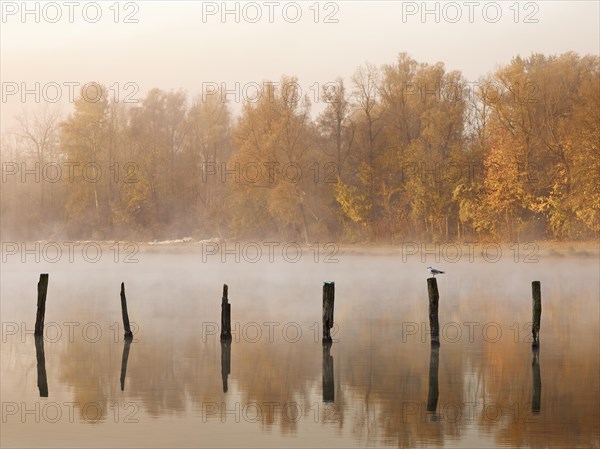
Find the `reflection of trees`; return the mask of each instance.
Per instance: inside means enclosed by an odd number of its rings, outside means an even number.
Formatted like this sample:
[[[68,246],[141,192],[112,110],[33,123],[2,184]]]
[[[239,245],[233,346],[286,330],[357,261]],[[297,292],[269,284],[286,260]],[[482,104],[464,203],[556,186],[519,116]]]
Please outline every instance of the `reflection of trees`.
[[[589,295],[570,289],[569,303],[559,301],[563,296],[547,289],[542,319],[539,363],[541,382],[541,411],[537,418],[532,415],[533,372],[529,330],[523,327],[532,315],[529,297],[517,299],[508,286],[506,296],[495,296],[470,279],[455,299],[441,289],[440,309],[441,345],[439,352],[437,413],[443,419],[436,421],[427,410],[431,356],[429,340],[419,334],[403,342],[400,323],[427,321],[426,288],[422,280],[420,304],[410,292],[406,301],[392,302],[391,293],[383,288],[382,306],[365,300],[373,286],[368,284],[349,292],[340,288],[337,295],[348,295],[337,303],[336,318],[342,326],[330,351],[335,369],[335,423],[320,414],[319,423],[352,435],[357,441],[373,445],[390,444],[400,447],[423,445],[441,446],[462,438],[467,426],[475,426],[482,435],[491,434],[497,445],[547,447],[549,438],[566,446],[597,446],[598,410],[581,409],[582,404],[598,403],[598,343],[589,333],[598,328],[597,317],[589,311]],[[124,343],[103,340],[95,345],[80,340],[62,346],[61,381],[72,389],[77,403],[98,402],[106,412],[111,401],[135,401],[153,417],[201,411],[206,403],[226,404],[231,411],[236,400],[240,405],[276,403],[279,407],[262,407],[258,426],[267,432],[275,429],[291,435],[298,433],[300,424],[286,415],[285,404],[296,403],[307,414],[301,419],[313,421],[314,400],[322,400],[323,370],[323,350],[320,338],[315,343],[309,322],[301,322],[305,336],[297,343],[283,342],[280,325],[271,344],[266,335],[257,343],[232,341],[228,393],[223,393],[221,354],[218,332],[203,342],[197,322],[198,315],[219,318],[219,292],[210,313],[191,299],[180,303],[156,303],[141,311],[132,305],[132,320],[151,323],[130,349],[125,392],[121,392],[119,378]],[[244,304],[232,294],[232,321],[251,322],[276,321],[263,299],[256,300],[257,293]],[[471,320],[480,322],[471,344],[466,329],[459,343],[447,342],[442,327],[449,321],[460,323]],[[500,341],[493,344],[482,339],[482,323],[499,322],[504,332]],[[287,319],[306,313],[305,304],[279,310]],[[521,342],[515,343],[511,325],[519,320]],[[581,317],[578,328],[569,324],[568,316]],[[316,287],[315,314],[319,317],[319,291]],[[177,292],[177,297],[195,297],[189,292]],[[465,403],[478,403],[470,411]],[[493,414],[499,409],[502,414],[497,419]],[[551,423],[551,429],[541,429]]]
[[[349,353],[347,346],[340,357],[347,361],[340,376],[347,382],[343,387],[352,391],[357,401],[362,400],[362,409],[356,420],[352,423],[356,437],[370,444],[374,444],[382,440],[393,441],[400,447],[413,447],[417,442],[440,446],[444,444],[445,436],[459,435],[459,422],[453,423],[443,422],[432,422],[436,412],[427,413],[427,402],[429,394],[429,377],[430,347],[429,343],[414,342],[405,344],[386,341],[385,344],[373,345],[368,349],[356,345]],[[439,394],[440,407],[445,404],[460,404],[462,400],[462,380],[460,376],[452,377],[448,373],[461,371],[461,359],[460,354],[447,355],[443,346],[440,351]]]
[[[507,446],[540,448],[548,446],[548,441],[568,447],[593,447],[598,444],[598,439],[593,439],[594,432],[598,435],[598,410],[588,410],[590,402],[598,404],[600,400],[598,389],[598,343],[590,341],[583,343],[587,333],[577,331],[568,337],[541,344],[539,356],[539,365],[535,365],[535,353],[532,358],[530,343],[499,342],[487,346],[485,358],[481,359],[476,367],[486,381],[485,388],[479,399],[498,406],[502,413],[501,419],[495,418],[495,412],[479,415],[478,425],[483,429],[494,433],[498,444]],[[533,410],[536,397],[536,379],[538,375],[543,387],[540,392],[540,413]],[[551,428],[542,431],[540,426],[545,426],[551,421]],[[583,342],[576,346],[570,342]]]
[[[298,423],[293,416],[298,410],[307,411],[311,408],[311,389],[320,387],[321,373],[321,344],[310,341],[291,343],[279,340],[272,344],[267,342],[247,343],[240,343],[236,349],[235,368],[232,373],[240,390],[243,404],[255,403],[264,404],[271,402],[278,404],[277,408],[262,407],[263,417],[260,422],[264,426],[268,428],[276,422],[280,423],[281,431],[285,433],[295,433]],[[288,403],[292,406],[298,406],[297,410],[284,408]]]

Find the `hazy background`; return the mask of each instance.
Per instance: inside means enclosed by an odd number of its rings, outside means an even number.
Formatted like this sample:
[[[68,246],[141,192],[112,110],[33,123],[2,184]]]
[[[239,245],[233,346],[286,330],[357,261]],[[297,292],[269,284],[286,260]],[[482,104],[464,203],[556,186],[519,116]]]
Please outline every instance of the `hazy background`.
[[[600,76],[598,2],[483,2],[473,5],[457,2],[331,2],[266,4],[259,2],[156,2],[78,3],[72,8],[60,2],[2,2],[2,224],[5,238],[42,239],[51,238],[161,240],[184,238],[292,239],[301,241],[392,242],[409,238],[421,240],[591,240],[600,232],[599,82]],[[266,174],[268,164],[277,164],[273,178]],[[258,166],[258,182],[250,180]],[[236,166],[234,177],[223,175]],[[71,175],[69,163],[80,167]]]
[[[204,262],[200,251],[165,252],[139,252],[136,264],[115,263],[109,256],[96,263],[61,261],[55,264],[10,258],[3,268],[0,311],[6,327],[0,352],[1,395],[5,404],[18,403],[17,415],[7,414],[0,436],[3,447],[106,447],[366,447],[528,447],[532,448],[597,447],[600,440],[599,409],[598,256],[539,256],[534,263],[515,262],[510,252],[495,264],[480,260],[440,264],[448,272],[438,277],[440,333],[439,364],[434,371],[439,393],[436,412],[425,410],[432,386],[425,262],[416,256],[405,260],[398,254],[338,254],[336,263],[315,263],[309,254],[296,263],[288,263],[278,256],[272,264],[264,258],[258,263],[223,263],[214,255]],[[336,280],[334,343],[332,347],[334,400],[326,403],[324,361],[320,330],[322,279]],[[45,363],[48,397],[39,397],[34,339],[35,289],[39,271],[50,271],[46,316]],[[222,284],[228,282],[233,334],[228,391],[224,394],[218,329]],[[130,348],[124,390],[120,390],[123,344],[118,284],[125,281],[129,313],[136,337]],[[533,279],[541,280],[543,304],[538,365],[531,351],[531,283]],[[63,406],[61,418],[49,423],[57,411],[48,404],[74,402],[72,422]],[[285,419],[283,404],[295,404],[305,413],[296,420]],[[21,418],[22,409],[33,410],[36,405],[48,408],[37,424],[35,412]],[[540,413],[530,411],[536,387],[541,398]],[[273,413],[266,413],[268,402],[279,404]],[[234,412],[236,405],[245,411],[224,415],[225,406]],[[537,367],[542,385],[533,381]],[[254,403],[264,411],[258,419]],[[266,322],[275,327],[271,338]]]
[[[157,87],[166,90],[184,88],[192,97],[201,91],[201,82],[229,83],[280,79],[282,74],[295,74],[304,87],[335,80],[337,76],[349,77],[358,65],[366,61],[379,65],[393,61],[402,50],[418,61],[433,63],[444,60],[448,70],[459,70],[472,82],[517,55],[528,56],[533,53],[556,54],[568,51],[596,54],[600,51],[599,19],[600,7],[596,1],[531,1],[540,8],[534,16],[539,23],[523,23],[527,10],[522,9],[518,23],[514,23],[514,11],[510,10],[511,2],[501,2],[503,17],[496,23],[488,23],[482,16],[483,1],[475,11],[473,23],[468,23],[468,8],[461,1],[463,16],[457,23],[435,22],[434,16],[427,16],[424,24],[419,14],[402,17],[402,2],[338,2],[337,23],[314,23],[308,3],[302,2],[304,16],[296,23],[287,23],[278,12],[286,2],[276,11],[274,23],[268,23],[266,5],[259,23],[235,23],[231,15],[223,24],[218,15],[211,16],[203,23],[201,2],[177,2],[141,1],[135,17],[139,23],[114,23],[110,4],[103,4],[103,17],[96,23],[86,23],[76,9],[74,23],[68,23],[66,6],[61,21],[54,24],[45,22],[35,23],[31,15],[24,24],[17,15],[5,17],[1,25],[1,63],[0,76],[3,82],[99,82],[109,86],[117,83],[136,82],[140,87],[138,98],[142,99],[150,88]],[[24,106],[15,95],[2,104],[2,131],[14,124],[13,115],[35,104],[31,95]],[[428,2],[433,9],[436,2]]]

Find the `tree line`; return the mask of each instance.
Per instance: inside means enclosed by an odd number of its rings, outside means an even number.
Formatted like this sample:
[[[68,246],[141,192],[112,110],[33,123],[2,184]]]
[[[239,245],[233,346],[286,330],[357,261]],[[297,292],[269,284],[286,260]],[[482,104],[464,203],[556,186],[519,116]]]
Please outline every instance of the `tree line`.
[[[192,236],[197,238],[284,239],[305,242],[332,240],[347,242],[396,242],[411,239],[430,241],[467,240],[596,239],[600,230],[600,57],[572,53],[518,57],[472,84],[458,71],[447,71],[443,63],[421,63],[402,52],[393,64],[359,66],[347,83],[342,77],[322,86],[319,99],[325,106],[319,114],[311,114],[312,100],[298,89],[298,79],[290,75],[258,86],[255,98],[245,100],[238,116],[234,116],[225,92],[214,91],[191,98],[184,92],[153,89],[136,105],[114,101],[105,86],[90,82],[81,91],[69,116],[63,119],[47,105],[19,116],[17,129],[2,136],[2,168],[1,217],[3,234],[11,238],[36,239],[65,238],[90,239],[166,239]]]

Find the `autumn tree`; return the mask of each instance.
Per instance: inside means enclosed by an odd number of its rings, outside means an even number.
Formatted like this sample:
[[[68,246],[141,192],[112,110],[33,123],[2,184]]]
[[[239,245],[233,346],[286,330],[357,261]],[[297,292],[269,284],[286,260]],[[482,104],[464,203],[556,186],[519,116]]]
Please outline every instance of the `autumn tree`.
[[[210,95],[199,96],[194,102],[187,115],[183,158],[185,170],[181,194],[189,206],[186,211],[192,227],[203,235],[210,235],[214,233],[220,235],[226,232],[228,215],[223,205],[226,199],[227,192],[226,183],[221,181],[220,170],[232,155],[232,124],[231,113],[225,98],[219,91]]]
[[[152,89],[139,107],[131,108],[129,137],[133,142],[133,153],[139,167],[139,185],[135,187],[135,196],[130,200],[135,204],[140,222],[148,225],[152,224],[158,233],[176,221],[175,212],[183,208],[182,198],[177,194],[182,190],[179,186],[183,177],[177,175],[182,167],[177,165],[178,156],[181,152],[185,134],[186,100],[185,94],[181,92],[165,92],[159,89]]]
[[[571,52],[557,56],[535,54],[528,58],[517,57],[508,65],[498,70],[493,78],[500,90],[497,100],[491,103],[492,112],[488,126],[505,128],[524,150],[524,164],[533,183],[537,202],[531,209],[547,222],[550,234],[556,237],[575,237],[582,232],[595,230],[593,221],[582,221],[579,217],[592,217],[594,201],[587,203],[583,198],[595,197],[589,183],[595,181],[593,176],[573,177],[574,172],[587,173],[586,167],[597,164],[593,149],[595,145],[593,137],[598,127],[584,117],[597,118],[597,107],[599,74],[598,67],[598,57],[581,57]],[[578,207],[586,208],[586,204],[593,208],[582,214]],[[581,184],[579,179],[589,179]],[[579,165],[585,160],[584,166]]]
[[[109,96],[106,88],[98,83],[86,83],[73,105],[72,113],[63,122],[46,106],[18,117],[16,129],[2,135],[3,186],[0,194],[3,225],[9,225],[14,235],[35,236],[65,234],[82,238],[119,238],[160,239],[186,236],[236,238],[275,238],[307,242],[330,239],[357,242],[376,241],[478,239],[521,240],[527,238],[586,239],[597,237],[600,230],[600,57],[569,54],[518,56],[472,85],[458,71],[448,71],[442,62],[420,63],[404,52],[388,65],[361,64],[346,85],[341,77],[323,86],[319,98],[327,104],[319,116],[311,116],[309,97],[303,96],[297,79],[290,76],[262,84],[254,98],[245,100],[240,116],[235,118],[222,92],[211,92],[189,102],[185,92],[151,89],[137,105],[124,104]],[[46,177],[58,170],[59,182],[48,184]]]
[[[320,162],[315,156],[314,145],[317,131],[309,116],[310,104],[307,97],[302,97],[296,78],[283,76],[279,83],[264,83],[256,101],[245,103],[235,131],[235,141],[239,152],[229,161],[230,170],[239,170],[239,176],[233,184],[236,195],[236,215],[234,219],[236,233],[252,230],[256,232],[272,232],[309,242],[309,222],[318,220],[311,202],[315,200],[308,193],[315,183],[314,164]]]
[[[109,111],[109,101],[105,86],[95,83],[89,83],[82,88],[79,96],[74,102],[74,112],[62,125],[62,135],[61,144],[66,154],[67,162],[72,170],[65,181],[69,183],[69,196],[66,206],[67,218],[71,225],[81,229],[85,229],[92,234],[105,231],[110,219],[109,203],[106,193],[109,180],[108,135],[109,123],[108,119]]]

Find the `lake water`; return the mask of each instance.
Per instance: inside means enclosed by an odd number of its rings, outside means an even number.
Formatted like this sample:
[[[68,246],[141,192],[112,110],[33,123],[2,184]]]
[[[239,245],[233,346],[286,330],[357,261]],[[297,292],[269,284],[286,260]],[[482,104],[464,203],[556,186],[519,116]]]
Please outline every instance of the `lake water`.
[[[2,342],[0,375],[2,403],[1,446],[6,447],[458,447],[470,448],[499,447],[600,447],[599,324],[599,258],[547,255],[532,264],[506,256],[496,263],[481,260],[423,264],[417,256],[403,260],[399,253],[339,253],[334,264],[307,256],[294,263],[277,256],[273,263],[264,258],[255,263],[202,257],[197,251],[165,249],[139,252],[136,264],[104,258],[96,263],[84,261],[50,263],[9,259],[2,264],[1,285]],[[426,266],[431,264],[447,271],[437,278],[439,287],[440,349],[430,349]],[[335,280],[334,342],[329,349],[321,344],[322,281]],[[36,343],[33,334],[39,273],[50,273],[43,345]],[[531,351],[531,281],[542,281],[542,314],[539,352]],[[230,345],[219,343],[222,284],[229,284],[233,339]],[[120,282],[125,281],[130,320],[134,323],[135,340],[130,344],[124,343],[119,294]]]

